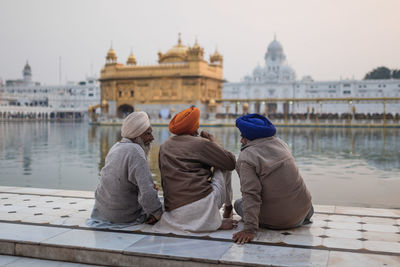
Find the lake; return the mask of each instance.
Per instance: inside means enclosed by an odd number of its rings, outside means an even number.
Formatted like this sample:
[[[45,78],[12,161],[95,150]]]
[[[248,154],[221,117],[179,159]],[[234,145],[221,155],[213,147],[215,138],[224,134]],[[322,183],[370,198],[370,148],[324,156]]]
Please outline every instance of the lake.
[[[391,208],[400,208],[400,129],[336,128],[324,128],[278,127],[277,136],[287,142],[295,158],[301,173],[312,195],[314,204]],[[120,127],[112,126],[92,126],[85,122],[0,122],[0,185],[80,190],[94,190],[98,182],[98,175],[108,151],[113,144],[120,139]],[[240,151],[240,133],[235,127],[210,127],[199,129],[208,131],[215,136],[215,140],[237,156]],[[150,167],[156,182],[160,185],[160,174],[158,168],[158,155],[159,145],[167,139],[170,135],[167,127],[153,127],[153,134],[155,138],[149,156]],[[233,173],[234,198],[240,198],[240,188],[237,173]]]

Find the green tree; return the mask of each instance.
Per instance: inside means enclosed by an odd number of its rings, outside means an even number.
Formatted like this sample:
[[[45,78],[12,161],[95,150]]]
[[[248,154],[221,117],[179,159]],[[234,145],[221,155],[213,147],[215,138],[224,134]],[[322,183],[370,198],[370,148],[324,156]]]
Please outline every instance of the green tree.
[[[392,72],[392,78],[395,79],[400,79],[400,69],[394,69]]]
[[[392,71],[388,68],[383,66],[376,68],[365,75],[364,79],[366,80],[373,79],[389,79],[392,77],[391,72]]]

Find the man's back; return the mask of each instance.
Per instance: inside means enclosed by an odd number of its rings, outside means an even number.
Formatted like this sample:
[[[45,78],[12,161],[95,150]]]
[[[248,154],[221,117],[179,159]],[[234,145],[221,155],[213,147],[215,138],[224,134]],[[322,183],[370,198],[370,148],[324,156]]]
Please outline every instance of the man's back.
[[[251,209],[250,212],[257,213],[255,205],[252,205],[253,197],[246,195],[247,192],[260,192],[261,201],[261,205],[259,217],[259,223],[268,227],[277,228],[291,228],[304,218],[311,206],[311,196],[306,187],[288,147],[283,141],[275,137],[269,137],[267,138],[261,138],[250,141],[243,147],[238,159],[237,168],[241,180],[244,205],[244,209]],[[245,173],[255,172],[257,177],[253,183],[248,181],[250,176]],[[261,186],[261,190],[256,188]]]
[[[110,149],[105,161],[105,165],[101,171],[101,179],[95,193],[96,202],[96,206],[107,219],[113,222],[128,222],[136,220],[141,211],[141,207],[138,201],[138,196],[139,192],[135,175],[135,173],[144,173],[148,172],[148,167],[143,149],[137,144],[128,141],[126,142],[117,143]]]
[[[217,144],[199,136],[183,135],[169,137],[160,147],[159,163],[162,179],[162,183],[164,194],[164,200],[166,211],[171,210],[203,198],[212,192],[212,188],[208,180],[212,176],[211,166],[223,170],[233,170],[235,165],[235,158],[233,154],[225,150]]]

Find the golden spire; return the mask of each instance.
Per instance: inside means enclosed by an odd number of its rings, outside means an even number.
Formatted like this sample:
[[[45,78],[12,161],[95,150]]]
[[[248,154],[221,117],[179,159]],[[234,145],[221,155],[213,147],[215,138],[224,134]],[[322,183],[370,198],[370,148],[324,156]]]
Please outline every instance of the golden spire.
[[[181,45],[182,43],[181,38],[181,34],[179,31],[178,36],[178,45]]]
[[[214,54],[210,56],[210,62],[213,63],[219,62],[222,66],[223,61],[223,57],[218,51],[217,46],[214,53]]]
[[[136,65],[136,59],[132,51],[131,52],[129,56],[127,61],[127,65]]]
[[[112,47],[112,40],[111,42],[111,46],[107,54],[106,59],[107,62],[110,63],[116,62],[117,58],[116,53]]]

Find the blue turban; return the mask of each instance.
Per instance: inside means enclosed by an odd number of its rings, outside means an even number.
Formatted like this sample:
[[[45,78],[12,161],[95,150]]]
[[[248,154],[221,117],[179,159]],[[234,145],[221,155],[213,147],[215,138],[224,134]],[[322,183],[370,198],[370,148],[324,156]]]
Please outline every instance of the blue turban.
[[[249,140],[253,140],[258,138],[262,138],[274,136],[276,132],[275,126],[265,117],[258,114],[255,113],[246,115],[239,117],[236,121],[236,126],[240,131],[243,137],[247,138]]]

